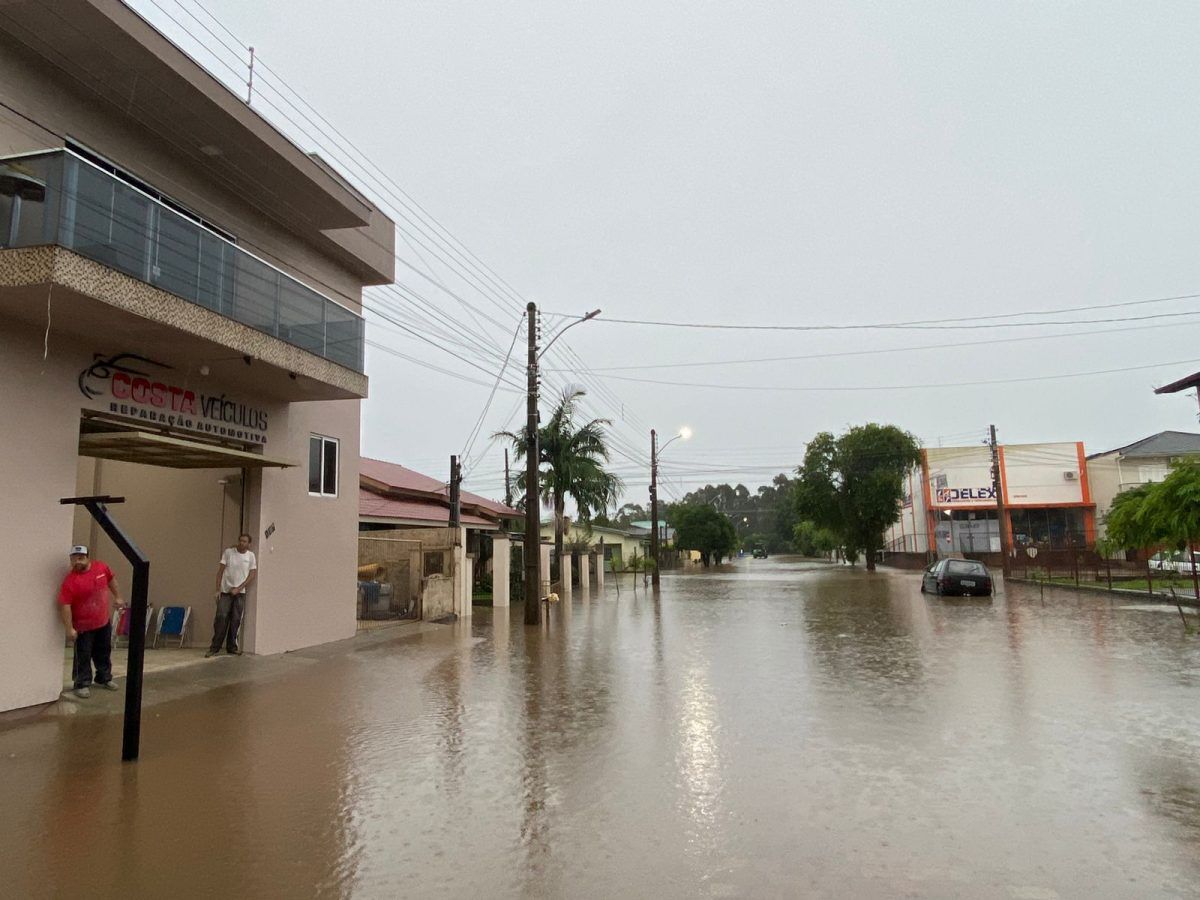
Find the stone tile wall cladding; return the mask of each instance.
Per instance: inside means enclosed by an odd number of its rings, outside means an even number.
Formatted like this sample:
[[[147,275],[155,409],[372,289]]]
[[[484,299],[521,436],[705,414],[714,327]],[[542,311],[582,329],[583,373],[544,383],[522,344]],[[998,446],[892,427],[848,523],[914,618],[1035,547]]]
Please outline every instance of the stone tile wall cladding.
[[[362,396],[367,394],[367,377],[267,334],[57,246],[0,250],[0,287],[22,287],[42,284],[60,286],[141,317],[220,344],[239,354],[248,355],[267,363]]]

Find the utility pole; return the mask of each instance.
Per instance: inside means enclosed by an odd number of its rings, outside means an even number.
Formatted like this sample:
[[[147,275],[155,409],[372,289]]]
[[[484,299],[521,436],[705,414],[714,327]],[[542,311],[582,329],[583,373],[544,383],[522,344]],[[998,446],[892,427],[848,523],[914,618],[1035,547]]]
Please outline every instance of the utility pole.
[[[460,487],[462,478],[458,455],[450,455],[450,472],[449,495],[450,508],[449,523],[451,528],[457,529],[461,527],[461,496]]]
[[[509,452],[507,446],[504,451],[505,471],[505,505],[512,508],[512,493],[509,466]]]
[[[1006,582],[1011,573],[1011,565],[1007,523],[1007,519],[995,425],[991,425],[989,431],[989,442],[991,454],[993,488],[996,496],[998,522],[1002,559],[1002,569]]]
[[[658,528],[657,459],[657,438],[655,429],[651,429],[651,471],[650,490],[651,522],[652,526],[650,544],[650,553],[653,563],[653,567],[651,571],[652,587],[656,593],[660,587],[660,575],[659,571],[660,551]]]
[[[524,620],[526,625],[540,625],[540,531],[538,493],[538,465],[540,456],[538,438],[538,371],[537,312],[535,303],[529,302],[526,310],[528,321],[527,405],[526,444],[525,532],[524,541],[524,587],[525,601]]]

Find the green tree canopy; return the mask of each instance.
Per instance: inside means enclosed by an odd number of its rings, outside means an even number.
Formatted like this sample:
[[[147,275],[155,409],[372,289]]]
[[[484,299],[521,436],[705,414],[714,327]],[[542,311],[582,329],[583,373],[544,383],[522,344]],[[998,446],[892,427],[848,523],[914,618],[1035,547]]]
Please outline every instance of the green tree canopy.
[[[806,557],[825,557],[838,547],[838,540],[837,535],[827,529],[819,527],[813,521],[803,520],[795,523],[793,543],[797,552]]]
[[[753,492],[744,485],[710,484],[686,494],[681,501],[685,504],[706,504],[728,515],[744,545],[759,539],[770,553],[784,552],[792,548],[792,539],[796,516],[792,493],[794,481],[785,474],[777,474],[769,485],[761,485]]]
[[[874,570],[877,551],[882,548],[884,531],[895,521],[902,495],[903,476],[919,461],[919,447],[911,434],[894,426],[871,423],[852,428],[838,438],[827,432],[818,433],[808,445],[795,490],[797,512],[799,517],[831,532],[839,538],[849,558],[861,551],[865,557],[867,570]]]
[[[707,567],[713,559],[719,564],[724,556],[731,556],[737,545],[737,534],[728,516],[709,505],[696,503],[672,504],[669,510],[669,520],[676,533],[676,542],[680,548],[699,551],[703,565]]]
[[[647,520],[651,517],[648,509],[639,504],[633,503],[624,503],[617,511],[613,519],[615,523],[621,526],[627,526],[634,522]]]

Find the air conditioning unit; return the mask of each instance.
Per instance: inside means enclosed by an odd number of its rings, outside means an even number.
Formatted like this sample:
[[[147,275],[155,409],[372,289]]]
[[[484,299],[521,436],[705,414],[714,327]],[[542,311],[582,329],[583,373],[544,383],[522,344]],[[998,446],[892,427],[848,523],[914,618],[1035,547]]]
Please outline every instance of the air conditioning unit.
[[[1072,481],[1078,479],[1078,472],[1075,470],[1064,470],[1063,473],[1063,477],[1065,480]]]

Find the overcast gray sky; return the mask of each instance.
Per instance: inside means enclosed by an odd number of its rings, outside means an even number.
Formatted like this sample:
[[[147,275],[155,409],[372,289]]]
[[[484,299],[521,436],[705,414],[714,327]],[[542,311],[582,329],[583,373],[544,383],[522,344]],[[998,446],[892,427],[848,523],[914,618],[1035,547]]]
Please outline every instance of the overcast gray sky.
[[[604,312],[563,339],[591,369],[868,351],[856,356],[750,364],[594,372],[608,391],[591,390],[593,411],[613,418],[625,453],[646,455],[651,425],[667,436],[687,423],[696,435],[663,455],[671,493],[726,479],[754,485],[799,462],[812,434],[868,421],[896,423],[933,445],[977,441],[994,421],[1004,442],[1082,440],[1095,453],[1164,429],[1197,430],[1195,396],[1155,397],[1151,388],[1200,368],[1200,299],[1042,317],[1053,320],[1197,313],[1115,324],[839,333],[692,331],[605,323],[604,317],[722,323],[819,325],[958,318],[1200,294],[1200,121],[1195,114],[1200,7],[1193,3],[910,3],[450,2],[199,0],[523,298],[556,313]],[[371,397],[364,406],[364,453],[444,476],[448,454],[462,450],[490,391],[370,348]],[[504,355],[517,322],[511,307],[474,289],[432,253],[397,241],[401,256],[478,308],[474,313],[402,265],[397,276],[447,315],[465,321]],[[133,0],[133,5],[228,82],[234,76],[206,54],[219,47],[183,10],[204,16],[193,0]],[[503,455],[487,438],[508,421],[520,397],[501,391],[484,422],[467,487],[499,496]],[[371,328],[371,340],[486,383],[488,375],[402,333]],[[995,385],[961,384],[1187,361],[1199,361],[1104,376]],[[645,500],[645,467],[618,456],[631,499]],[[973,346],[967,342],[1102,330],[1109,333]],[[308,149],[317,149],[264,101],[254,105]],[[613,378],[753,386],[761,391],[650,384]],[[773,392],[770,388],[877,387],[862,391]],[[494,374],[497,362],[459,350]],[[550,381],[578,381],[571,372],[546,372]]]

